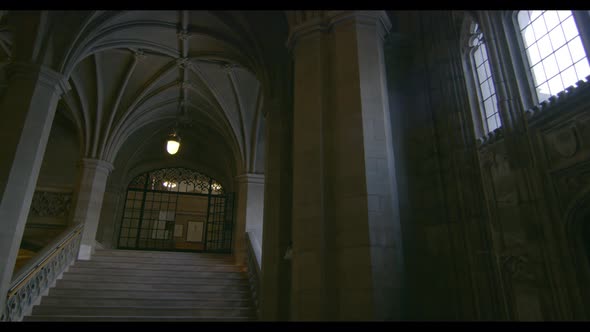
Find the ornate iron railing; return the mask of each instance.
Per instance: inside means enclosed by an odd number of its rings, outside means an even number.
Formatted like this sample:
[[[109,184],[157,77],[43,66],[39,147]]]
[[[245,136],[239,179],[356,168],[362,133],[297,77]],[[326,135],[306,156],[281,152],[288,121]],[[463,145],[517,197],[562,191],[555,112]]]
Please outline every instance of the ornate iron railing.
[[[260,280],[259,278],[260,274],[260,267],[257,260],[252,244],[250,236],[246,231],[247,254],[248,276],[252,297],[255,307],[256,307],[257,317],[260,317],[259,310],[259,302]]]
[[[0,321],[20,321],[32,308],[43,294],[65,270],[69,266],[74,262],[77,256],[80,245],[83,224],[79,224],[69,228],[59,237],[50,244],[20,270],[13,280],[7,294],[6,304],[3,312]]]

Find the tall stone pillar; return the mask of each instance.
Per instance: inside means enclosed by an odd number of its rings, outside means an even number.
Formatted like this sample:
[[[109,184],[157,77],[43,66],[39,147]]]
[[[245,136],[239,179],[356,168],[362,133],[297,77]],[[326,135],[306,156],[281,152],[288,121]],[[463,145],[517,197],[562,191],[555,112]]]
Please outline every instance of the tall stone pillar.
[[[121,188],[115,185],[107,185],[105,190],[99,223],[99,227],[97,231],[97,240],[106,248],[116,248],[118,239],[117,235],[120,229],[117,225],[121,220],[121,214],[124,204],[120,201],[125,200],[126,188]]]
[[[79,172],[74,203],[73,224],[84,223],[84,228],[78,258],[82,260],[89,260],[94,252],[95,247],[97,230],[108,176],[113,169],[112,164],[102,160],[83,158],[79,165]]]
[[[260,284],[259,307],[261,320],[270,321],[286,321],[291,319],[291,261],[283,258],[291,242],[292,170],[292,107],[285,102],[285,97],[268,103],[265,107],[266,126],[265,181],[264,226],[262,260],[263,264],[260,277]]]
[[[264,189],[264,175],[260,174],[247,173],[236,177],[237,191],[236,231],[236,245],[235,243],[236,262],[240,262],[246,265],[246,253],[245,232],[250,232],[250,238],[253,243],[253,248],[257,257],[259,264],[261,263],[261,250],[263,229]]]
[[[293,300],[293,319],[301,320],[380,320],[399,318],[399,293],[401,281],[401,244],[397,239],[396,230],[399,223],[391,131],[383,52],[383,39],[391,24],[383,11],[319,12],[293,12],[290,18],[290,43],[294,58],[293,183]]]
[[[30,64],[12,63],[8,69],[8,85],[0,105],[0,168],[0,299],[5,299],[12,277],[14,267],[43,158],[55,113],[57,103],[61,94],[68,90],[67,83],[60,74],[45,67]],[[0,304],[1,313],[6,301],[2,300]]]

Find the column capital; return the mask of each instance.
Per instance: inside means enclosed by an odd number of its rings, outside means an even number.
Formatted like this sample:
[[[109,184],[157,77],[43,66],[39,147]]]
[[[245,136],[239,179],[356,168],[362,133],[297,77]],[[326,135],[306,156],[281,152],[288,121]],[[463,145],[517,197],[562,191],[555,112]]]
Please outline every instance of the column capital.
[[[88,158],[83,158],[79,161],[78,165],[79,167],[95,169],[99,170],[107,174],[111,174],[110,173],[114,168],[114,167],[110,162],[98,159]]]
[[[264,174],[250,173],[245,173],[235,177],[235,181],[239,183],[251,183],[264,184],[264,178],[265,178]]]
[[[6,65],[7,81],[9,82],[14,79],[29,79],[33,80],[38,79],[39,83],[49,88],[54,89],[56,94],[60,96],[68,92],[71,88],[67,80],[64,75],[45,66],[30,63],[16,62]]]
[[[335,25],[353,20],[360,24],[371,25],[377,25],[379,35],[383,40],[391,28],[392,25],[386,12],[381,10],[369,11],[363,11],[356,10],[352,11],[291,11],[287,12],[289,24],[289,36],[287,42],[287,47],[292,50],[297,40],[306,35],[316,32],[326,31],[330,29]]]

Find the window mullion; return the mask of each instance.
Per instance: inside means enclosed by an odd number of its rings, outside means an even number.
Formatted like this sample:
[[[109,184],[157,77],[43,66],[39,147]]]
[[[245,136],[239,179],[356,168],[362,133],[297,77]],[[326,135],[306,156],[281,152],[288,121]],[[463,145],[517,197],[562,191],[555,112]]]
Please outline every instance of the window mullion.
[[[495,14],[489,14],[493,16],[494,22],[489,24],[497,27],[495,34],[497,40],[502,39],[495,44],[497,54],[500,59],[511,59],[510,63],[503,64],[501,68],[496,69],[501,72],[504,82],[498,81],[497,84],[503,84],[505,90],[499,94],[499,101],[501,109],[506,109],[507,117],[509,113],[516,112],[519,108],[526,107],[537,103],[537,98],[532,78],[532,74],[527,65],[528,63],[527,54],[523,51],[525,45],[518,26],[514,11]],[[509,116],[512,117],[518,116],[510,114]],[[502,122],[506,125],[506,121]]]
[[[503,59],[507,58],[501,54],[507,50],[501,47],[503,43],[501,39],[503,30],[497,30],[501,25],[494,22],[501,19],[502,12],[487,12],[486,15],[482,15],[482,25],[487,28],[486,33],[487,33],[486,42],[488,50],[488,59],[493,79],[496,96],[496,110],[500,118],[502,126],[506,126],[506,124],[511,122],[505,117],[512,117],[510,110],[516,109],[510,105],[514,102],[512,96],[510,86],[511,81],[507,79]]]
[[[586,56],[587,62],[588,60],[590,64],[590,60],[587,56],[590,55],[590,11],[572,11],[576,24],[584,49]]]
[[[489,119],[496,116],[497,110],[497,105],[490,105],[490,103],[497,99],[496,94],[496,89],[492,72],[492,65],[490,62],[490,55],[486,45],[485,38],[481,31],[477,28],[477,24],[474,31],[469,31],[476,36],[472,39],[474,50],[471,54],[471,61],[473,64],[476,87],[476,91],[478,102],[480,124],[484,130],[484,134],[496,129],[499,125],[494,121],[497,125],[491,128],[489,125]],[[477,53],[480,57],[481,63],[478,65],[474,56]]]
[[[583,79],[590,71],[590,66],[587,61],[587,56],[589,47],[587,30],[589,23],[588,12],[575,12],[564,10],[566,11],[543,11],[538,13],[538,17],[532,23],[522,19],[522,15],[518,14],[519,37],[526,40],[526,45],[532,45],[526,48],[522,47],[523,58],[528,66],[527,74],[531,79],[531,84],[534,88],[534,94],[538,102],[548,99],[551,95],[556,95],[577,81]],[[538,48],[540,59],[539,64],[532,63],[531,59],[536,59],[536,52]],[[540,73],[541,66],[543,70],[543,75],[535,75]],[[546,29],[548,33],[540,33]],[[550,22],[548,27],[546,22]]]
[[[476,62],[474,57],[477,50],[477,48],[470,45],[466,45],[466,51],[463,56],[464,60],[463,63],[465,72],[467,73],[465,82],[466,82],[469,88],[469,101],[472,111],[471,113],[475,128],[475,133],[477,137],[481,137],[487,133],[487,128],[483,125],[484,121],[480,110],[482,106],[480,103],[481,97],[481,93],[479,87],[479,80],[477,75]]]

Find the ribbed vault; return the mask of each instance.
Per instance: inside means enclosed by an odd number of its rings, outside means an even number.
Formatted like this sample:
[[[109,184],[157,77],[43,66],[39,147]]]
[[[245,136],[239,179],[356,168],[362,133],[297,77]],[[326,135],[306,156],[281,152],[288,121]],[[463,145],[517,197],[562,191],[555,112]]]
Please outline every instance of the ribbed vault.
[[[254,14],[255,24],[243,14],[227,12],[177,11],[133,11],[129,12],[97,11],[90,13],[78,13],[79,28],[70,39],[71,43],[60,56],[57,51],[50,56],[69,80],[72,90],[60,100],[60,106],[68,111],[78,130],[85,156],[114,162],[123,144],[131,144],[130,150],[138,151],[146,139],[129,139],[142,128],[152,128],[150,132],[163,137],[180,118],[182,135],[200,142],[223,142],[218,149],[230,152],[232,173],[263,172],[260,160],[264,143],[262,110],[265,100],[265,94],[270,95],[268,72],[275,68],[272,63],[265,63],[269,53],[269,44],[263,46],[257,33],[261,30],[260,14]],[[66,13],[65,21],[74,22],[72,14]]]

